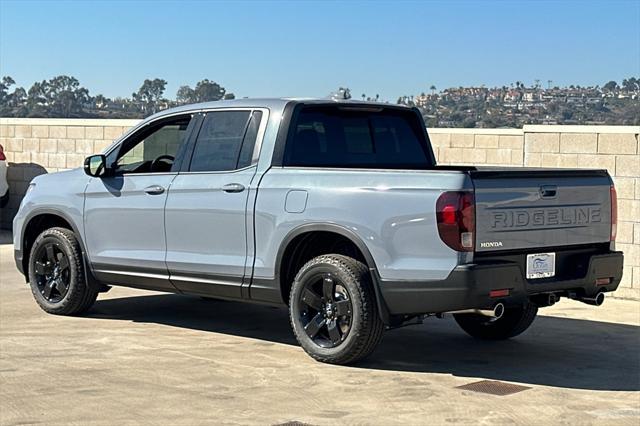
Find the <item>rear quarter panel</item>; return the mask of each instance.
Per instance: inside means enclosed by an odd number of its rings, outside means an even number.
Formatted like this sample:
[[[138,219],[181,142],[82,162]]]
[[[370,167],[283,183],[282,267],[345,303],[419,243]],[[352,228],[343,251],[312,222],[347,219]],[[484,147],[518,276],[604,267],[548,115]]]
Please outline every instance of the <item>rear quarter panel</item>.
[[[334,224],[350,230],[365,244],[371,254],[382,279],[397,280],[440,280],[446,278],[458,262],[458,253],[448,247],[440,240],[436,226],[435,205],[438,197],[444,190],[456,190],[472,187],[469,178],[463,173],[443,171],[401,171],[338,169],[287,168],[271,168],[263,177],[258,190],[255,211],[255,261],[254,278],[272,279],[276,276],[275,266],[279,248],[290,232],[305,224]],[[294,190],[287,206],[287,195]],[[307,195],[304,203],[302,193]]]

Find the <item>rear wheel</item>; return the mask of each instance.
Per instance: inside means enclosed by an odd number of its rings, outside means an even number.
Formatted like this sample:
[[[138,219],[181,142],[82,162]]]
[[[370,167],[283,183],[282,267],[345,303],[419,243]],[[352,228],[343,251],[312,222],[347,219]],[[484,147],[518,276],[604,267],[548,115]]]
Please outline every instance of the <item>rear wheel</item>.
[[[29,265],[29,279],[31,290],[38,305],[45,311],[52,314],[65,315],[78,315],[89,309],[96,300],[98,292],[87,286],[82,255],[79,244],[73,232],[64,228],[55,227],[45,230],[37,237],[30,252]]]
[[[536,317],[538,309],[536,305],[529,303],[521,306],[505,308],[504,314],[500,318],[496,319],[481,315],[475,314],[454,314],[454,318],[460,327],[468,334],[476,338],[488,340],[502,340],[517,336],[526,330],[532,323]]]
[[[10,194],[8,189],[7,192],[1,197],[0,198],[0,208],[3,208],[7,206],[9,200]]]
[[[381,339],[384,327],[377,311],[370,275],[367,266],[352,258],[340,255],[331,254],[316,257],[302,267],[295,278],[290,296],[290,317],[294,333],[302,348],[313,358],[322,362],[337,364],[349,364],[364,358],[373,351]]]

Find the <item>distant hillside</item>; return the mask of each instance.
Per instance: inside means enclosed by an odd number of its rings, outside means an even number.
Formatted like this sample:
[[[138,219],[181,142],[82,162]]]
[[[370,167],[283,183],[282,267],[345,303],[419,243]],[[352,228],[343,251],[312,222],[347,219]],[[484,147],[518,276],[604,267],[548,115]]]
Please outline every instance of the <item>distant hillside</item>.
[[[501,87],[458,87],[437,91],[435,86],[430,87],[428,93],[398,97],[397,103],[416,107],[420,109],[429,127],[482,127],[490,128],[509,127],[521,128],[523,124],[581,124],[640,125],[640,78],[631,77],[620,82],[610,81],[602,86],[588,87],[573,86],[565,87],[551,87],[551,80],[545,89],[538,82],[529,87],[520,82]],[[129,97],[108,98],[99,94],[94,96],[73,77],[60,76],[34,83],[28,91],[21,87],[16,87],[14,79],[7,76],[0,81],[0,117],[63,117],[142,118],[161,110],[182,104],[235,98],[234,94],[229,92],[221,85],[205,78],[193,87],[181,86],[172,100],[165,97],[166,81],[158,78],[145,80],[139,89]],[[352,98],[350,89],[341,87],[330,97],[345,99]],[[382,101],[378,95],[371,97],[361,94],[363,100]]]

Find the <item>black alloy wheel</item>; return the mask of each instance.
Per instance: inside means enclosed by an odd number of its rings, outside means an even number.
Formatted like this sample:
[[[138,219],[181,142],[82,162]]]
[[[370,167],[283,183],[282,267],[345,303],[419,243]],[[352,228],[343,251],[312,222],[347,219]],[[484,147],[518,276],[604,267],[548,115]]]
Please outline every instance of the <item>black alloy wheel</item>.
[[[342,365],[354,363],[368,356],[380,342],[384,329],[384,325],[378,313],[371,274],[367,265],[353,258],[337,254],[326,254],[313,258],[301,267],[292,284],[289,301],[290,320],[297,340],[308,355],[318,361]]]
[[[323,273],[306,282],[304,290],[300,294],[301,307],[300,312],[300,321],[310,339],[319,346],[325,348],[336,347],[342,343],[351,329],[352,315],[353,310],[348,291],[338,278],[329,273]]]
[[[48,313],[60,315],[78,315],[87,311],[93,304],[97,297],[99,289],[89,283],[85,278],[84,261],[79,241],[72,230],[59,227],[55,227],[44,230],[35,240],[30,251],[28,273],[30,287],[35,300],[42,309]]]
[[[64,299],[70,287],[70,268],[69,259],[58,243],[52,242],[48,242],[40,247],[34,254],[36,284],[38,289],[45,299],[52,303],[57,303]]]

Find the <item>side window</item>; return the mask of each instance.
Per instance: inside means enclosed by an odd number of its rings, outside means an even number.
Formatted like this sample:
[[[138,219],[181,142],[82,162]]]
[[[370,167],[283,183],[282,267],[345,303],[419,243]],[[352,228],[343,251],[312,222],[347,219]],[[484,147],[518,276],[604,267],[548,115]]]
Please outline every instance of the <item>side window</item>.
[[[142,130],[125,141],[118,152],[114,167],[116,172],[120,174],[170,172],[180,147],[184,145],[186,136],[190,130],[191,116],[182,116]]]
[[[206,115],[197,138],[189,169],[191,171],[227,171],[239,169],[250,165],[262,113],[258,111],[221,111],[219,112],[211,112]]]
[[[254,111],[250,118],[244,138],[237,166],[237,169],[243,168],[249,166],[251,163],[254,149],[262,117],[262,111]]]

